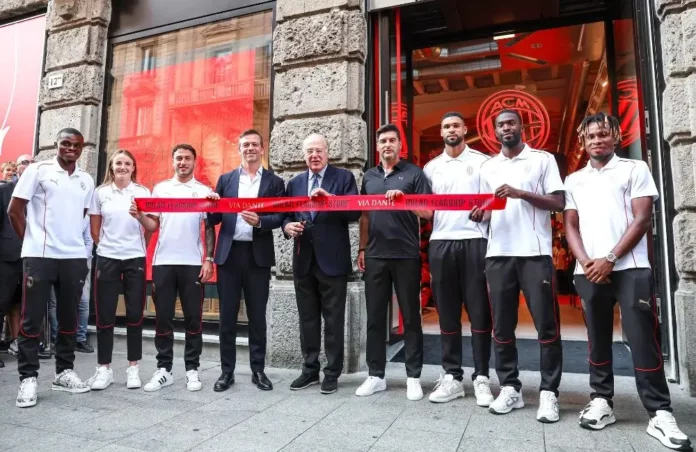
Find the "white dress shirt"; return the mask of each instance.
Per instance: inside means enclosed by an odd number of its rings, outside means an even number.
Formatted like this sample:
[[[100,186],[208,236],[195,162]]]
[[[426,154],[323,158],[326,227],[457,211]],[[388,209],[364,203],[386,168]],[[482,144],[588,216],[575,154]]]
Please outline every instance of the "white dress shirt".
[[[259,168],[253,180],[251,176],[244,168],[240,167],[239,170],[239,177],[238,198],[258,198],[263,169],[261,166]],[[249,225],[242,217],[240,214],[237,213],[235,230],[233,238],[234,241],[253,241],[253,226]]]

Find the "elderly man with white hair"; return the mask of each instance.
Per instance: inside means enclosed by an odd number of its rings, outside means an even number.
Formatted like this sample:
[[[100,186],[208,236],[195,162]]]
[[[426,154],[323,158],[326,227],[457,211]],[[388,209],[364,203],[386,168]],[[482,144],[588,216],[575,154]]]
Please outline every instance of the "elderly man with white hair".
[[[326,394],[336,392],[338,378],[343,370],[345,308],[348,276],[352,270],[351,250],[348,227],[350,222],[358,222],[361,211],[331,212],[290,212],[284,220],[283,229],[286,237],[294,239],[293,260],[293,271],[301,334],[301,347],[304,361],[302,373],[289,387],[293,390],[299,390],[318,383],[320,370],[319,357],[321,346],[321,318],[325,319],[324,336],[327,364],[324,369],[324,379],[321,385],[321,393]],[[357,195],[358,191],[354,175],[349,171],[328,165],[328,140],[320,134],[313,134],[304,139],[303,150],[308,169],[288,182],[287,197],[316,197],[340,195]]]

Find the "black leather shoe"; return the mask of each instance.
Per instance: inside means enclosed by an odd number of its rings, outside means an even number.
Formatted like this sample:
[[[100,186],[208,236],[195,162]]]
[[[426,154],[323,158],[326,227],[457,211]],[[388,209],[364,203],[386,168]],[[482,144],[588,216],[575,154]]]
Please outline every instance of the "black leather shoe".
[[[320,392],[323,394],[329,394],[333,393],[337,391],[337,379],[338,378],[325,376],[324,380],[322,381],[321,388]]]
[[[234,374],[230,372],[223,372],[215,383],[213,388],[215,392],[222,392],[228,390],[232,384],[234,384],[235,379],[234,378]]]
[[[252,372],[252,383],[257,385],[256,386],[260,389],[265,391],[269,391],[273,389],[272,382],[268,378],[263,371],[260,372]]]
[[[304,389],[312,385],[319,384],[319,376],[317,375],[313,376],[303,373],[298,378],[291,383],[290,388],[292,390],[299,390]]]

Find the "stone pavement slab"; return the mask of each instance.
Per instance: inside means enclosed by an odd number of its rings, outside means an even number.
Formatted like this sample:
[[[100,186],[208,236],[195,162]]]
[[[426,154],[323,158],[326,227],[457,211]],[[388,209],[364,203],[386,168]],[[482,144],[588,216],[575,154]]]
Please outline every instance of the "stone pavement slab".
[[[276,388],[271,392],[260,391],[250,383],[251,372],[245,365],[238,366],[235,385],[227,392],[215,393],[212,387],[220,372],[219,362],[201,362],[202,391],[192,393],[185,389],[183,359],[175,359],[173,385],[155,393],[125,389],[125,354],[116,352],[114,356],[115,384],[106,390],[74,395],[50,390],[53,361],[43,361],[39,379],[39,402],[35,408],[19,409],[13,405],[19,383],[15,358],[3,355],[7,365],[0,373],[0,450],[21,452],[74,450],[109,452],[249,451],[270,452],[357,451],[548,452],[667,452],[658,442],[646,435],[647,417],[637,397],[634,379],[625,377],[617,378],[615,404],[617,424],[599,432],[581,430],[577,424],[578,411],[588,402],[588,375],[564,374],[560,391],[561,421],[555,424],[541,424],[535,420],[538,398],[539,375],[533,372],[521,372],[526,407],[504,416],[495,416],[474,404],[472,381],[465,379],[467,397],[445,404],[432,404],[426,399],[441,370],[436,366],[426,366],[421,377],[426,397],[418,402],[407,401],[404,364],[387,364],[388,391],[364,398],[354,397],[354,391],[366,377],[365,373],[346,375],[340,378],[338,392],[331,395],[320,395],[318,385],[298,392],[289,390],[289,383],[299,374],[296,370],[268,369],[267,373]],[[681,428],[696,439],[696,399],[688,398],[677,386],[672,385],[673,406]],[[85,380],[94,372],[96,355],[77,354],[76,371]],[[142,382],[148,381],[157,364],[153,356],[146,356],[140,364]],[[493,377],[494,393],[498,392],[497,381]]]

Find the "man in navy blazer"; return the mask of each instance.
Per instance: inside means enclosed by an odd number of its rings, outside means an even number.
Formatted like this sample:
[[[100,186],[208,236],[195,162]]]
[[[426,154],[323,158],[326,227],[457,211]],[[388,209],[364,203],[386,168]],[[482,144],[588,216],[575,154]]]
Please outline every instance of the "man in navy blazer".
[[[321,386],[321,393],[328,394],[337,391],[337,380],[343,370],[344,342],[344,325],[348,275],[352,269],[351,251],[348,226],[350,222],[357,222],[361,215],[360,211],[340,212],[301,212],[286,214],[283,227],[286,237],[294,238],[293,261],[294,282],[300,322],[301,345],[304,361],[302,374],[291,385],[291,390],[298,390],[319,383],[319,356],[321,345],[321,319],[323,315],[325,327],[324,332],[325,351],[328,363],[324,369],[325,377]],[[349,171],[328,165],[328,143],[324,135],[314,134],[304,139],[303,148],[308,170],[289,180],[286,196],[306,197],[311,196],[357,195],[358,191],[354,175]]]
[[[264,372],[266,348],[266,308],[269,295],[271,268],[275,263],[275,256],[272,230],[281,226],[285,216],[281,213],[259,214],[246,211],[237,214],[208,213],[208,223],[214,225],[221,224],[214,261],[217,266],[217,284],[220,302],[220,347],[222,374],[214,386],[214,391],[225,391],[233,384],[236,359],[236,341],[238,312],[243,291],[248,316],[250,365],[252,372],[252,382],[261,390],[273,390],[272,384]],[[242,133],[239,140],[239,150],[242,162],[240,167],[220,176],[215,191],[222,198],[248,198],[283,197],[285,192],[284,182],[281,178],[261,166],[264,153],[263,140],[258,131],[251,129]]]

